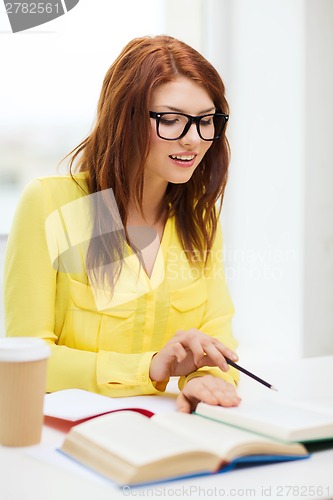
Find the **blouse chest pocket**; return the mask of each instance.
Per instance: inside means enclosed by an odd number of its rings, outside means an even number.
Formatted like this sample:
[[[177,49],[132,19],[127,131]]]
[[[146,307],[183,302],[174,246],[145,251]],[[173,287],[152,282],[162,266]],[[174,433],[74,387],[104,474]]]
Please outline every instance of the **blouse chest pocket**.
[[[127,293],[119,294],[111,300],[106,295],[94,293],[93,288],[89,285],[70,279],[69,288],[70,296],[69,305],[61,341],[70,347],[74,347],[78,349],[91,350],[96,352],[100,349],[114,350],[115,344],[118,344],[119,333],[121,332],[122,336],[128,335],[131,331],[137,300],[133,298],[133,294]],[[109,300],[109,307],[106,306]]]
[[[193,328],[198,328],[202,322],[204,315],[207,298],[207,294],[206,283],[202,280],[197,280],[189,285],[175,290],[170,290],[170,300],[171,304],[170,317],[170,326],[173,334],[179,330],[187,330]]]

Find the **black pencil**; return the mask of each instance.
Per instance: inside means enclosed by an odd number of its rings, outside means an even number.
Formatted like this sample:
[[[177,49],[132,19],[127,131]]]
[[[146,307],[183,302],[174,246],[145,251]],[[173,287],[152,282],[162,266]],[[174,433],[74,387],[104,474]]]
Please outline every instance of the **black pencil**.
[[[274,386],[255,375],[244,368],[238,365],[229,359],[225,357],[226,362],[231,366],[242,372],[260,383],[272,390],[277,391],[277,390]]]

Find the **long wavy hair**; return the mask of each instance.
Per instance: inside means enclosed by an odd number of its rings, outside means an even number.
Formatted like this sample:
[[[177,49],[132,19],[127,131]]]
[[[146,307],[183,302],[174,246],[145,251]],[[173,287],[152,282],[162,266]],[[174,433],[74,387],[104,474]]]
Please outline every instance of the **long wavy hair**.
[[[70,152],[70,173],[88,171],[88,184],[90,193],[101,192],[94,203],[93,236],[89,244],[86,263],[89,276],[97,281],[106,277],[112,290],[121,270],[123,260],[128,252],[129,239],[127,229],[128,207],[130,196],[142,214],[145,161],[149,153],[151,130],[149,114],[152,93],[158,86],[172,81],[179,76],[188,78],[200,85],[208,92],[217,110],[225,113],[229,112],[224,85],[217,71],[201,54],[186,44],[172,37],[160,36],[137,38],[128,43],[106,73],[99,100],[96,122],[89,136]],[[174,215],[178,235],[188,259],[194,265],[204,265],[213,243],[227,179],[229,160],[229,145],[224,131],[221,139],[214,141],[188,182],[181,184],[168,184],[160,216],[166,219]],[[139,159],[133,192],[130,192],[129,166]],[[118,212],[114,213],[110,198],[106,195],[112,189]],[[115,226],[110,227],[111,218]],[[221,203],[216,207],[218,199]]]

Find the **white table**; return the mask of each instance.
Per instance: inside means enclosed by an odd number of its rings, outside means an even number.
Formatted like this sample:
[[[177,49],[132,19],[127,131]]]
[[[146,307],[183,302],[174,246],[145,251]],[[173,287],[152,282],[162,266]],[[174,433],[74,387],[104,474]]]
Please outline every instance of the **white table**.
[[[37,458],[28,453],[32,450],[35,455],[51,446],[61,442],[64,434],[44,425],[41,445],[30,448],[10,448],[0,447],[0,500],[108,500],[130,498],[189,498],[193,499],[218,498],[284,499],[282,498],[315,499],[333,498],[333,449],[314,453],[310,459],[253,467],[212,476],[198,477],[180,481],[166,482],[144,489],[119,489],[111,483],[76,465],[70,470]],[[303,398],[307,395],[309,401],[316,402],[333,412],[333,356],[318,358],[310,358],[293,362],[260,364],[247,362],[246,367],[279,388],[280,393],[294,399]],[[256,393],[269,390],[242,375],[239,390],[241,395],[252,391]]]

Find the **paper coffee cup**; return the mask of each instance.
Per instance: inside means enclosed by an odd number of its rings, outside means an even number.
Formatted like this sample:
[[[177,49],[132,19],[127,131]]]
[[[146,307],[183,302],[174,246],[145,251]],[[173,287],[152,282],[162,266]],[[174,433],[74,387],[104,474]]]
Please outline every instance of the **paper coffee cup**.
[[[0,444],[7,446],[30,446],[40,442],[43,422],[43,406],[46,383],[46,377],[47,359],[50,354],[50,349],[45,341],[38,338],[22,337],[0,338]]]

